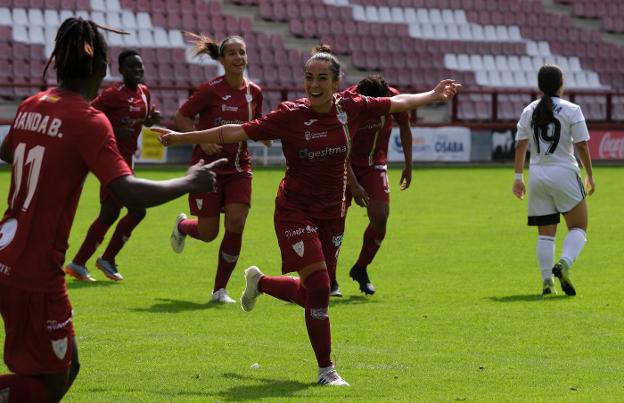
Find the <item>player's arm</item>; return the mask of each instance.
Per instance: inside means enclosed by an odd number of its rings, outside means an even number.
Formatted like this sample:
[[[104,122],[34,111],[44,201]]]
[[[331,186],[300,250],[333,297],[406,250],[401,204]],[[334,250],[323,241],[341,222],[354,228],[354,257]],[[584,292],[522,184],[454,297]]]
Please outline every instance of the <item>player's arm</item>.
[[[586,190],[588,195],[592,195],[595,190],[595,185],[593,177],[593,170],[591,158],[589,149],[587,141],[581,141],[576,143],[575,142],[575,147],[576,153],[582,165],[586,172],[585,185]]]
[[[526,193],[526,189],[525,184],[523,178],[523,170],[525,162],[526,154],[528,147],[529,140],[527,139],[516,140],[515,150],[514,169],[515,173],[514,182],[513,186],[512,191],[517,198],[522,199]]]
[[[440,81],[433,90],[426,92],[414,94],[401,94],[390,97],[391,102],[390,113],[406,112],[434,102],[445,102],[453,98],[461,85],[450,79]]]
[[[350,163],[348,165],[348,184],[349,184],[352,196],[358,206],[362,207],[366,207],[370,198],[369,197],[366,191],[359,183],[354,172]]]
[[[247,141],[248,137],[240,124],[230,124],[199,131],[194,131],[183,133],[177,132],[162,128],[153,129],[161,134],[159,140],[163,145],[167,146],[183,144],[230,144],[237,143],[241,141]]]
[[[7,139],[8,138],[7,136],[0,146],[0,159],[8,164],[12,164],[12,153],[9,146]]]
[[[215,167],[225,163],[228,159],[221,159],[208,164],[204,165],[202,160],[189,168],[186,176],[179,178],[161,181],[157,181],[137,178],[131,175],[121,176],[113,180],[108,184],[108,188],[123,205],[133,207],[149,207],[159,205],[174,199],[188,193],[199,193],[212,192],[214,189],[215,175],[212,170]]]
[[[175,127],[181,132],[191,132],[195,131],[194,119],[184,115],[178,110],[175,115],[174,120]],[[195,143],[177,143],[180,144],[199,144],[202,149],[207,155],[211,155],[219,153],[222,147],[217,144],[211,143],[212,144],[206,143],[201,144],[199,142]]]
[[[400,132],[400,137],[402,145],[404,156],[404,168],[401,176],[400,183],[400,190],[404,190],[410,187],[412,176],[412,134],[410,125],[408,120],[407,122],[402,122],[399,124]]]

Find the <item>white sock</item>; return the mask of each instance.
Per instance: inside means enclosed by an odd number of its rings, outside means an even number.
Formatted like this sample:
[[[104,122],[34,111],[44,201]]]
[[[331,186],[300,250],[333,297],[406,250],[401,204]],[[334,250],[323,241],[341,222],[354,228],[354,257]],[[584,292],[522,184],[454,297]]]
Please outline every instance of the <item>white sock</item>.
[[[565,239],[563,244],[563,248],[561,258],[568,266],[569,269],[582,250],[587,240],[585,231],[579,228],[571,228],[568,233]]]
[[[555,248],[555,237],[551,236],[545,236],[541,235],[538,236],[537,249],[537,258],[541,273],[542,279],[545,280],[552,278],[552,268],[554,264]]]

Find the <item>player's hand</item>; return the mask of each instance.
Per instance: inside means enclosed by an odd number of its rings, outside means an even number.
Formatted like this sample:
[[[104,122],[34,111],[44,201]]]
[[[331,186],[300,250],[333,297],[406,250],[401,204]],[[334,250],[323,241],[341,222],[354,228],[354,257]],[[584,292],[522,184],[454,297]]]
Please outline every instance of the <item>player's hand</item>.
[[[446,79],[439,82],[433,90],[434,96],[438,101],[445,102],[451,99],[456,95],[461,84],[457,83],[452,79]]]
[[[227,163],[227,158],[222,158],[205,165],[203,159],[199,160],[198,163],[188,168],[187,176],[193,186],[191,193],[213,192],[215,188],[216,175],[213,171],[214,168],[221,166]]]
[[[222,149],[222,146],[217,144],[200,144],[201,149],[208,155],[214,155],[220,153]]]
[[[369,199],[370,199],[367,193],[363,187],[357,183],[353,184],[350,184],[351,193],[353,198],[358,206],[362,207],[366,207],[368,204]]]
[[[513,194],[519,199],[523,199],[526,193],[526,187],[523,179],[516,179],[514,182],[512,189]]]
[[[260,140],[260,142],[268,148],[271,148],[273,143],[273,140]]]
[[[155,110],[152,110],[147,120],[145,125],[149,127],[149,126],[160,123],[162,118],[161,113],[160,111],[153,109]]]
[[[156,127],[151,129],[152,130],[160,134],[158,139],[160,143],[164,146],[170,146],[178,144],[178,137],[182,134],[166,128]]]
[[[406,190],[410,186],[412,178],[412,171],[411,167],[407,167],[403,169],[400,181],[400,189],[401,191]]]
[[[588,176],[585,178],[584,185],[585,189],[588,196],[591,196],[595,191],[595,184],[592,176]]]

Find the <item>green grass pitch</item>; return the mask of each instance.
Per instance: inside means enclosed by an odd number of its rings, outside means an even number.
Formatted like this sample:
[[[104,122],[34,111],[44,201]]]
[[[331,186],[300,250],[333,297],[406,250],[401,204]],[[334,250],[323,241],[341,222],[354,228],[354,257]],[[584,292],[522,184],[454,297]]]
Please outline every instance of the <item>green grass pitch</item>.
[[[512,168],[482,168],[415,168],[411,189],[398,191],[399,170],[390,170],[392,189],[391,213],[386,240],[369,271],[378,292],[372,297],[362,296],[347,274],[358,253],[367,219],[363,209],[351,207],[339,261],[338,278],[345,297],[331,300],[333,355],[340,373],[352,386],[348,388],[316,387],[316,364],[307,336],[301,308],[262,295],[254,312],[244,313],[238,305],[221,306],[209,303],[220,239],[208,245],[188,238],[184,253],[178,256],[171,251],[168,238],[177,213],[188,212],[186,197],[150,210],[117,259],[125,281],[113,284],[95,269],[95,256],[87,263],[99,281],[90,285],[69,280],[82,368],[66,402],[87,402],[346,401],[624,401],[624,291],[622,269],[622,230],[624,198],[624,167],[596,167],[597,193],[589,199],[590,213],[589,242],[572,270],[578,297],[541,297],[541,281],[535,257],[536,230],[526,226],[526,204],[511,195]],[[253,204],[246,228],[240,260],[228,288],[237,299],[243,286],[243,269],[255,263],[267,274],[280,273],[280,257],[273,227],[273,201],[282,170],[256,170],[254,177]],[[97,181],[91,175],[86,182],[71,235],[67,259],[71,259],[99,209]],[[181,170],[138,169],[139,176],[162,179],[181,174]],[[9,183],[8,170],[0,171],[0,193],[5,201]],[[557,241],[558,252],[566,231],[562,225]]]

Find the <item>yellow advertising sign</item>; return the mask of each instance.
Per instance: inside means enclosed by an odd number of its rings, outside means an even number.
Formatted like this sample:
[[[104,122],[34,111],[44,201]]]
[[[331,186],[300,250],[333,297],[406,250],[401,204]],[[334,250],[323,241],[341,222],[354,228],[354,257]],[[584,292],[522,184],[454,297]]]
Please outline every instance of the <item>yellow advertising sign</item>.
[[[138,141],[139,146],[135,160],[135,162],[166,162],[166,147],[163,147],[158,140],[159,133],[156,132],[147,127],[143,127],[143,128]]]

